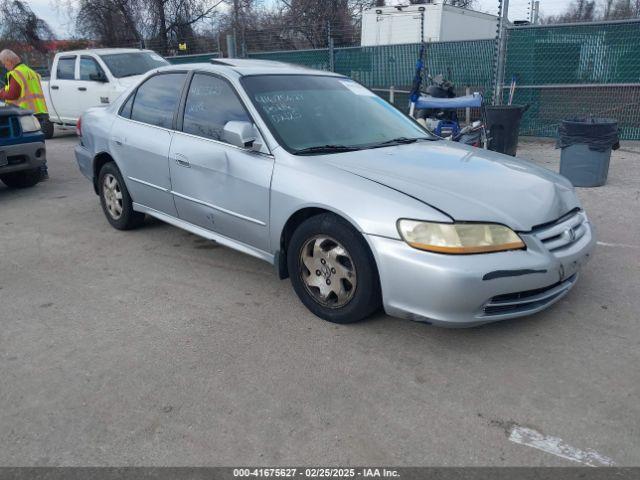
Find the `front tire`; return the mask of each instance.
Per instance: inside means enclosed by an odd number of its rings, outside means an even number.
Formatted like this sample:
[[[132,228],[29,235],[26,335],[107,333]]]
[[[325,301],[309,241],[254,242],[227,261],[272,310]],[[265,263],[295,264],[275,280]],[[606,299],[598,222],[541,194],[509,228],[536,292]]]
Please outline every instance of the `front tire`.
[[[378,274],[375,261],[364,238],[347,222],[336,215],[327,213],[309,218],[296,229],[290,240],[287,255],[288,268],[294,290],[305,306],[318,317],[331,322],[343,324],[356,322],[365,319],[381,307],[381,298]]]
[[[45,136],[46,141],[52,138],[53,138],[55,130],[54,128],[54,124],[47,118],[48,119],[42,119],[40,120],[41,126],[41,130]]]
[[[0,179],[10,188],[29,188],[35,186],[42,178],[40,167],[35,169],[15,172],[2,175],[0,175]]]
[[[129,193],[119,170],[114,162],[108,162],[101,168],[98,179],[99,193],[102,208],[105,215],[110,224],[115,228],[119,230],[128,230],[136,228],[142,224],[144,220],[144,214],[133,210],[133,203]]]

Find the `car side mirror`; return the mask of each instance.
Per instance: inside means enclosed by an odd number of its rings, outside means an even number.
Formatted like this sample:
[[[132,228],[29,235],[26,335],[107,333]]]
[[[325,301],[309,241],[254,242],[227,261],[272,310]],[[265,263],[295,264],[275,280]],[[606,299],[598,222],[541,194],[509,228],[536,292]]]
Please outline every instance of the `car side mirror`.
[[[251,122],[243,121],[228,121],[223,128],[223,141],[240,148],[249,149],[259,152],[263,151],[263,142],[260,134],[255,126]]]
[[[108,80],[104,74],[100,72],[101,73],[93,73],[89,75],[89,80],[99,82],[103,83],[107,83],[109,81]]]

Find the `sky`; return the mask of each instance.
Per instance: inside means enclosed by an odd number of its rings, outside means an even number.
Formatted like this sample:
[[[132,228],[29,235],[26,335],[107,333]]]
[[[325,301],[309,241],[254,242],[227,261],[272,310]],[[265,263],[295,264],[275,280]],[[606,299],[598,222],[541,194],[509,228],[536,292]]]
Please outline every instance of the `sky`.
[[[27,2],[35,13],[46,21],[51,27],[58,38],[65,38],[69,37],[73,30],[73,26],[68,17],[61,9],[57,9],[51,0],[27,0]],[[542,15],[554,15],[562,12],[572,0],[540,0],[540,11]],[[510,0],[509,15],[511,20],[527,19],[529,0]],[[490,13],[495,14],[497,13],[498,0],[476,0],[476,9]],[[409,3],[401,0],[392,0],[397,3]]]

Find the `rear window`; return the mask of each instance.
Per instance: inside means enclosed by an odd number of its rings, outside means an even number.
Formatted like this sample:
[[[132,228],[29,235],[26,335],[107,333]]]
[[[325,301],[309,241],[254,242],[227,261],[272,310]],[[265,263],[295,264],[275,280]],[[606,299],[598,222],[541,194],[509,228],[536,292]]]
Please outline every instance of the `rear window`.
[[[184,81],[186,77],[186,73],[173,73],[169,74],[155,75],[143,83],[138,89],[133,102],[133,106],[131,112],[131,119],[141,122],[165,128],[172,128],[174,114],[179,101]]]
[[[63,57],[58,60],[56,75],[57,79],[61,80],[66,79],[73,80],[75,75],[75,63],[76,57]]]
[[[110,70],[114,77],[119,78],[141,75],[153,69],[168,65],[170,64],[158,54],[151,52],[132,52],[128,53],[120,53],[116,54],[100,55],[100,57]]]

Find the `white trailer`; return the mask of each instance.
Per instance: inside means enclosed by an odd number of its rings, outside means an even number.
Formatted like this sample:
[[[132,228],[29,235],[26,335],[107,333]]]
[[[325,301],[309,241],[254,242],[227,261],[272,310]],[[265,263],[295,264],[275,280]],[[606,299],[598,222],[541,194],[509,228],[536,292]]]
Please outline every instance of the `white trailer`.
[[[497,29],[498,17],[493,15],[473,10],[443,4],[441,0],[434,0],[429,3],[414,5],[403,5],[380,7],[375,7],[364,10],[362,18],[362,27],[361,46],[367,46],[386,45],[427,42],[473,40],[488,39],[495,38]],[[422,16],[424,16],[424,33],[421,39],[422,27]]]

